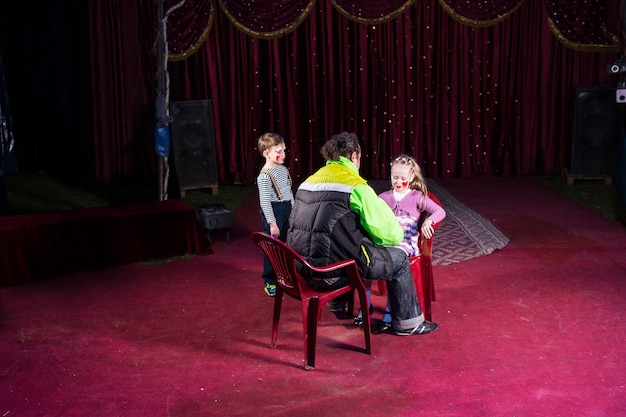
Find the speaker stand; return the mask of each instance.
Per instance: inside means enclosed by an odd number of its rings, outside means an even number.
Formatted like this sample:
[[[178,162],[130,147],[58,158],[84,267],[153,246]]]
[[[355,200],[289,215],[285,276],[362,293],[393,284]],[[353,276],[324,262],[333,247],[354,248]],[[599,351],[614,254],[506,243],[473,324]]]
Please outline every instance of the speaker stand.
[[[566,182],[568,186],[573,186],[575,180],[603,180],[606,186],[612,185],[613,180],[612,176],[604,176],[600,175],[596,176],[574,175],[571,175],[565,166],[562,170],[562,177],[566,177]]]
[[[210,189],[212,195],[218,195],[218,185],[216,184],[214,185],[199,186],[187,187],[181,187],[180,190],[181,197],[185,197],[186,193],[186,190],[205,189]]]

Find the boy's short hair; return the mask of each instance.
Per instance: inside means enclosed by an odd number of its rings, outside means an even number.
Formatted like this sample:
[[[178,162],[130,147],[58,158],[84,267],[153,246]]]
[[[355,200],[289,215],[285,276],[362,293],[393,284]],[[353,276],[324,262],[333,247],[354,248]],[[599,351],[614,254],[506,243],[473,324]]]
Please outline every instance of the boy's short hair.
[[[260,136],[258,140],[257,147],[262,156],[264,151],[270,148],[275,145],[283,143],[284,145],[285,141],[284,138],[279,134],[271,132],[267,132]]]

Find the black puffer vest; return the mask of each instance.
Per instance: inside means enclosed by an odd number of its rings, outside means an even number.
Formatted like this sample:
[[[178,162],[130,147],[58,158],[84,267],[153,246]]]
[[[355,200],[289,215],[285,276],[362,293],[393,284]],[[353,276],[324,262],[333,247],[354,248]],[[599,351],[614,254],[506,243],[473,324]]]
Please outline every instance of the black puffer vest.
[[[392,274],[393,267],[390,255],[384,247],[376,245],[369,239],[360,225],[359,217],[350,207],[350,195],[356,186],[366,182],[360,176],[344,172],[349,175],[339,175],[335,172],[330,177],[340,182],[316,182],[320,177],[324,179],[327,169],[332,174],[341,166],[331,165],[323,168],[299,187],[295,197],[295,204],[290,217],[290,227],[287,238],[287,244],[295,250],[314,266],[323,266],[346,259],[355,259],[362,278],[373,279],[382,279]],[[316,281],[312,282],[316,286],[332,286],[337,280],[335,275],[320,282]]]

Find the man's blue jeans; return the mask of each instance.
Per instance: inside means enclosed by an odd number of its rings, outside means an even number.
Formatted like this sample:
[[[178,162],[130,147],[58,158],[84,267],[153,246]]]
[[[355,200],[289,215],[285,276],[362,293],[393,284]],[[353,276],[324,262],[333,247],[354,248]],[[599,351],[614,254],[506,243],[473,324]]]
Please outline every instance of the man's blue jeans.
[[[424,315],[420,308],[409,263],[407,254],[401,249],[394,247],[386,247],[392,259],[394,267],[392,277],[386,280],[389,304],[392,310],[392,322],[394,330],[409,330],[415,328],[424,321]]]
[[[394,330],[412,330],[424,321],[424,316],[419,305],[415,288],[413,276],[410,267],[407,254],[401,249],[394,247],[385,246],[392,259],[393,269],[392,275],[386,279],[389,305],[391,306],[392,323]],[[347,277],[341,277],[332,287],[346,285],[347,281]],[[335,299],[338,305],[345,306],[346,300],[343,296]]]

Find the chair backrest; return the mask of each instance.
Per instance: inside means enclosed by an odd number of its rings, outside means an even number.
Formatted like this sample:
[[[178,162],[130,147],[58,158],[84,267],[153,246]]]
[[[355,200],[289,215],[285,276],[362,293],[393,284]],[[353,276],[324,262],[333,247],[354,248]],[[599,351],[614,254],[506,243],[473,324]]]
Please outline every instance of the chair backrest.
[[[288,292],[292,292],[301,293],[301,280],[303,280],[297,270],[298,262],[308,268],[310,266],[305,259],[285,243],[264,233],[253,232],[253,240],[264,252],[273,267],[276,282]]]
[[[442,208],[442,205],[440,201],[437,196],[435,196],[432,192],[428,191],[429,198]],[[440,222],[433,224],[433,228],[435,229],[439,226]]]
[[[420,234],[418,242],[418,246],[423,256],[431,257],[432,247],[432,239],[424,239],[420,232]],[[429,198],[437,204],[437,205],[442,206],[440,201],[432,192],[428,191]],[[422,224],[425,219],[425,215],[420,221],[419,228],[421,229]],[[433,224],[433,228],[436,230],[438,226],[439,226],[441,222]]]
[[[310,263],[293,249],[285,243],[262,232],[253,232],[252,236],[254,243],[262,249],[268,258],[273,267],[276,277],[276,282],[282,286],[285,290],[292,289],[300,292],[309,290],[313,288],[304,278],[299,271],[304,271],[305,274],[313,279],[319,279],[332,276],[337,276],[337,271],[343,270],[349,281],[352,288],[362,284],[355,259],[347,259],[323,266],[315,266]]]

